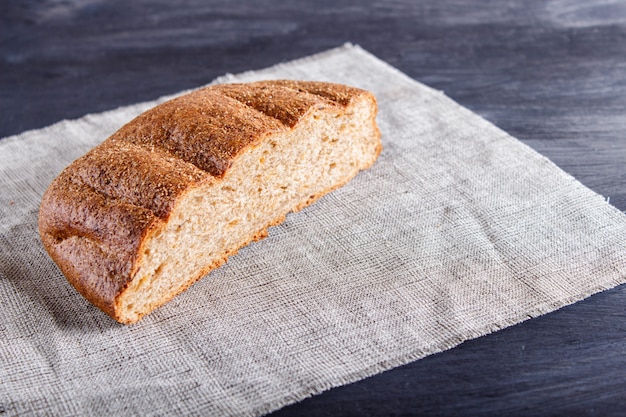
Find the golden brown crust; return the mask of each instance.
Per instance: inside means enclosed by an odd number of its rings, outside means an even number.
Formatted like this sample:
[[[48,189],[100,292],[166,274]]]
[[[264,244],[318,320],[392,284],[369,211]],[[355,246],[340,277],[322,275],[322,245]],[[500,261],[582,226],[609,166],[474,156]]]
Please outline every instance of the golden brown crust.
[[[137,252],[143,238],[150,229],[157,227],[160,221],[149,209],[127,203],[122,200],[109,197],[84,184],[73,180],[71,165],[62,172],[45,193],[41,204],[39,220],[39,230],[44,246],[52,258],[59,266],[67,278],[82,295],[103,310],[109,312],[114,307],[114,299],[122,288],[126,285],[132,275]]]
[[[44,195],[39,214],[39,231],[45,248],[75,288],[92,303],[119,321],[115,306],[117,298],[135,275],[142,244],[150,234],[162,228],[177,201],[194,185],[219,180],[242,152],[268,136],[294,127],[311,108],[346,107],[355,97],[370,93],[351,87],[326,83],[279,80],[244,84],[218,85],[204,88],[164,103],[142,114],[124,126],[101,144],[71,164],[54,181]],[[197,279],[226,260],[225,258],[199,272]],[[254,239],[262,238],[267,232],[263,229]],[[320,194],[303,204],[301,208],[313,202]]]

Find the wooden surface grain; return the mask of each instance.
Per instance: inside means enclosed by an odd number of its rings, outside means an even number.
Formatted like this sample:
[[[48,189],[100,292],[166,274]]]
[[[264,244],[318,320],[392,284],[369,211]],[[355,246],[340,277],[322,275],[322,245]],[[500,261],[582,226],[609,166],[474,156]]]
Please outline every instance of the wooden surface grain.
[[[626,2],[614,0],[490,1],[472,0],[286,2],[273,0],[251,2],[203,1],[6,0],[0,3],[0,137],[167,94],[203,84],[222,74],[260,68],[334,47],[351,40],[414,78],[440,90],[539,151],[621,210],[626,210]],[[461,346],[347,386],[337,388],[274,413],[278,416],[359,415],[516,415],[539,416],[565,415],[626,416],[626,286],[620,286],[558,311],[466,343]]]

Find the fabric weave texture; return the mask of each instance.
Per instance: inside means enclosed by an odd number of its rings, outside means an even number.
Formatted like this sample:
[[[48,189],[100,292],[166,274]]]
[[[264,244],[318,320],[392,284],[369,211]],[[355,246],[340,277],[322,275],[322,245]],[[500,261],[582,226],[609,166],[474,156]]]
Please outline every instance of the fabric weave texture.
[[[626,281],[626,216],[535,151],[441,93],[416,82],[357,46],[346,45],[317,55],[259,71],[223,77],[216,82],[238,82],[286,78],[338,82],[370,90],[377,96],[384,150],[376,164],[349,183],[270,230],[269,237],[247,247],[180,296],[134,325],[122,326],[89,304],[70,286],[42,248],[37,231],[37,212],[41,196],[54,177],[69,163],[105,139],[130,119],[165,99],[124,107],[0,140],[0,384],[0,406],[7,415],[261,415],[335,386],[346,384],[548,312]]]

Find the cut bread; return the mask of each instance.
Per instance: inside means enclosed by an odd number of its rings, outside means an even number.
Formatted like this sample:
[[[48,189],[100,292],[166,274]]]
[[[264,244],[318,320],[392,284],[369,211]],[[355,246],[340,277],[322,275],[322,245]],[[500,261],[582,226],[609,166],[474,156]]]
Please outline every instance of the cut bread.
[[[367,91],[336,84],[294,81],[266,81],[247,84],[230,84],[207,87],[164,103],[140,115],[98,146],[66,168],[53,182],[43,197],[39,218],[40,235],[46,249],[73,286],[88,300],[121,323],[134,323],[184,290],[250,242],[266,236],[268,227],[282,222],[289,212],[300,210],[325,194],[345,184],[361,170],[372,166],[381,150],[380,135],[375,122],[377,108],[374,96]]]

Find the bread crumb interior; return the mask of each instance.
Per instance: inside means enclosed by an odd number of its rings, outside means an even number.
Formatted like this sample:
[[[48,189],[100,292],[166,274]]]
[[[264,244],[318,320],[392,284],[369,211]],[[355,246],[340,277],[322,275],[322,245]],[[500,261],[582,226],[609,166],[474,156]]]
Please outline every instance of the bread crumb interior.
[[[375,107],[368,97],[357,97],[348,108],[338,108],[334,111],[313,109],[292,129],[265,139],[258,146],[247,149],[222,178],[197,187],[186,193],[174,209],[164,229],[150,238],[144,245],[139,269],[129,286],[117,299],[117,311],[124,322],[131,323],[168,301],[211,270],[224,262],[226,258],[251,241],[264,237],[268,226],[280,223],[288,212],[299,210],[321,195],[346,183],[360,171],[372,165],[379,151],[379,135],[373,122]]]

